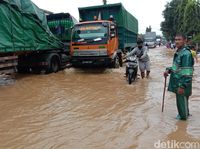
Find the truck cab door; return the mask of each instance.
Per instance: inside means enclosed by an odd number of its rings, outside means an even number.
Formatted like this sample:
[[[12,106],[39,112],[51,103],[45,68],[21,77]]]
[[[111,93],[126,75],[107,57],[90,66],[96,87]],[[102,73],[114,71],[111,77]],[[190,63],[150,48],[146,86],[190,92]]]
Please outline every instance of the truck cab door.
[[[108,44],[108,50],[109,56],[112,56],[118,49],[119,42],[118,41],[117,28],[115,24],[113,22],[110,26],[110,30],[109,28],[110,32],[109,30],[110,36]]]

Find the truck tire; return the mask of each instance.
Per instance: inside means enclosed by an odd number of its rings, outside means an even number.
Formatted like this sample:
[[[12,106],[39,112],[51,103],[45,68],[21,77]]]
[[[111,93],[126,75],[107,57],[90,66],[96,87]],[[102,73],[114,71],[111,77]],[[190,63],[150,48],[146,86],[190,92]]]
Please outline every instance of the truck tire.
[[[112,64],[112,68],[119,68],[120,64],[119,62],[119,58],[116,54],[116,58],[115,56],[114,60]]]
[[[60,66],[60,62],[58,56],[52,56],[49,60],[49,66],[46,68],[45,73],[48,74],[54,72],[55,73],[59,71]]]
[[[123,65],[122,52],[118,52],[120,53],[117,53],[119,60],[119,66],[122,67]]]

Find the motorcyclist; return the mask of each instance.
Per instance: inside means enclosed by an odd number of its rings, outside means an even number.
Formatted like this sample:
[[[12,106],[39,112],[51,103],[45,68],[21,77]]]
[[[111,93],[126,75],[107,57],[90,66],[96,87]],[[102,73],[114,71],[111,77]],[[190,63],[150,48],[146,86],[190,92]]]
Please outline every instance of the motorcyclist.
[[[132,55],[136,55],[138,58],[139,63],[139,67],[141,74],[142,80],[145,76],[145,70],[146,72],[146,78],[148,78],[150,73],[150,59],[147,53],[148,51],[148,49],[145,45],[144,47],[143,40],[139,38],[138,37],[137,43],[137,47],[134,48],[130,53],[125,56],[128,57]]]

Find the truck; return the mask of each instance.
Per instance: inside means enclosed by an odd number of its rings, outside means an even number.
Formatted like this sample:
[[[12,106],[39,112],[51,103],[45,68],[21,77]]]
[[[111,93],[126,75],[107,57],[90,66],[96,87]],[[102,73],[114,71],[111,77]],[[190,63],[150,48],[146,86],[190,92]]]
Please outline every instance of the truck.
[[[50,30],[54,35],[55,36],[63,43],[64,43],[65,48],[68,50],[67,52],[69,56],[70,49],[71,33],[71,28],[78,22],[71,14],[67,13],[52,13],[47,15],[47,22]]]
[[[38,73],[42,71],[42,70],[46,73],[56,72],[60,69],[64,68],[68,62],[68,59],[64,45],[59,39],[52,34],[47,24],[46,14],[39,8],[30,0],[2,0],[0,3],[0,16],[1,20],[0,27],[0,73],[11,73],[16,70],[20,73],[27,73],[31,71]]]
[[[121,3],[114,4],[106,4],[98,6],[84,7],[77,9],[79,10],[80,22],[75,25],[72,30],[72,36],[70,48],[71,62],[73,66],[78,66],[91,65],[93,66],[100,65],[117,68],[122,64],[122,53],[127,50],[129,50],[136,45],[136,43],[138,32],[138,20],[125,9]]]
[[[144,36],[145,45],[149,47],[154,48],[156,47],[156,32],[146,32]]]

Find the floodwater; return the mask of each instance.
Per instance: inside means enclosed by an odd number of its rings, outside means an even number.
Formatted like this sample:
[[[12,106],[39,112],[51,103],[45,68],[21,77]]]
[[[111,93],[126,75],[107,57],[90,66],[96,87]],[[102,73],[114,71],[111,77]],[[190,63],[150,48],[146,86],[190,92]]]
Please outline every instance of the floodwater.
[[[164,83],[164,79],[162,75],[166,67],[171,65],[173,52],[162,47],[160,48],[150,49],[149,53],[151,58],[151,77],[148,79],[139,79],[129,86],[124,77],[124,68],[116,69],[97,69],[99,70],[77,69],[71,68],[54,74],[44,75],[18,75],[8,83],[0,86],[0,149],[136,149],[150,149],[159,147],[159,142],[175,141],[180,142],[196,142],[200,144],[200,85],[200,73],[199,64],[195,64],[195,69],[193,83],[193,94],[190,99],[190,111],[192,115],[187,121],[179,121],[175,119],[177,113],[174,93],[166,92],[165,101],[165,108],[163,114],[161,110],[162,96]]]

